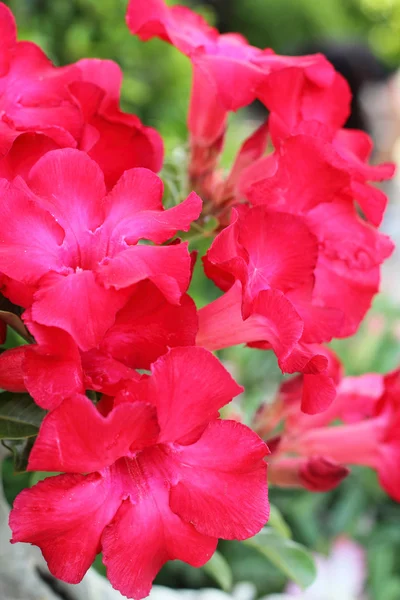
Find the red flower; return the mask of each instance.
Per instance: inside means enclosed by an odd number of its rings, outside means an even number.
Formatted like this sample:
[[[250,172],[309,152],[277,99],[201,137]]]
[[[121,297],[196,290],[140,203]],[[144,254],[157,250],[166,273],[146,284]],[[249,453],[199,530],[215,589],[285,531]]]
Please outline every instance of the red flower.
[[[344,125],[350,113],[351,93],[348,83],[343,76],[336,72],[323,55],[314,55],[309,57],[292,57],[286,69],[277,70],[268,77],[259,88],[258,97],[270,111],[270,129],[274,142],[291,134],[304,132],[303,128],[306,121],[315,135],[322,128],[333,134]],[[309,64],[307,69],[307,59],[309,59]],[[294,68],[296,65],[303,68]]]
[[[151,280],[171,303],[178,304],[190,281],[190,257],[186,244],[163,246],[137,245],[139,240],[146,239],[161,244],[174,235],[178,229],[186,231],[201,212],[201,199],[192,193],[186,201],[164,212],[161,201],[163,188],[161,180],[148,169],[134,169],[127,171],[107,196],[102,173],[98,165],[83,152],[65,149],[47,153],[31,170],[27,187],[21,180],[10,183],[5,180],[0,181],[2,196],[0,231],[2,243],[0,255],[0,269],[11,281],[10,294],[6,282],[3,293],[17,303],[24,304],[28,290],[33,292],[31,312],[32,320],[41,324],[63,329],[71,335],[81,349],[86,351],[98,345],[106,332],[114,323],[117,312],[125,305],[133,290],[132,286],[146,279]]]
[[[314,413],[326,409],[335,395],[335,388],[327,371],[328,363],[326,357],[313,344],[328,341],[338,334],[343,320],[342,312],[331,306],[325,306],[313,297],[319,251],[317,238],[302,216],[268,210],[263,206],[250,209],[242,208],[239,212],[233,211],[232,223],[217,236],[204,260],[206,273],[222,290],[229,290],[225,295],[199,311],[199,331],[197,343],[211,350],[242,343],[266,349],[272,348],[276,354],[282,371],[288,373],[301,372],[305,375],[304,386],[303,407],[306,412]]]
[[[0,356],[0,384],[2,389],[14,392],[22,392],[26,391],[26,388],[24,380],[23,366],[24,352],[20,347],[16,347],[4,351]]]
[[[163,160],[163,141],[157,131],[150,127],[145,127],[137,116],[122,112],[119,106],[120,90],[122,83],[122,73],[120,67],[111,60],[83,59],[76,63],[81,79],[73,82],[69,87],[72,94],[80,106],[84,123],[82,132],[78,142],[78,147],[87,152],[90,157],[98,163],[104,173],[106,185],[109,190],[126,170],[136,167],[145,167],[157,173],[161,168]]]
[[[86,151],[102,168],[108,189],[113,186],[125,170],[135,167],[144,167],[156,171],[160,170],[163,158],[163,144],[160,136],[154,129],[143,126],[136,116],[123,113],[119,107],[119,101],[122,73],[117,64],[109,60],[85,59],[75,64],[60,68],[55,67],[39,48],[33,42],[16,42],[16,26],[11,12],[4,4],[0,4],[0,115],[0,157],[4,157],[0,162],[0,176],[11,179],[17,174],[26,177],[34,163],[47,151],[62,147],[79,148]]]
[[[100,350],[129,367],[136,369],[148,369],[153,362],[170,348],[177,346],[189,346],[194,345],[198,327],[197,311],[194,302],[187,294],[183,295],[179,305],[169,303],[155,285],[149,281],[143,281],[137,285],[128,303],[117,313],[115,323],[106,333],[100,345]]]
[[[338,198],[344,197],[348,198],[350,183],[350,176],[341,163],[339,168],[334,159],[337,154],[328,141],[320,138],[302,134],[290,136],[280,142],[275,152],[269,154],[256,161],[242,173],[239,183],[239,195],[244,196],[254,205],[267,205],[277,210],[283,210],[296,214],[306,214],[321,203],[329,203]]]
[[[274,289],[279,290],[284,294],[303,286],[312,284],[318,253],[317,239],[309,230],[301,217],[281,212],[270,211],[264,206],[252,208],[240,207],[240,211],[234,208],[231,224],[218,235],[204,258],[205,271],[219,287],[225,290],[229,289],[235,280],[241,281],[244,292],[244,312],[248,313],[248,307],[262,290]],[[300,246],[303,252],[298,252]]]
[[[15,21],[11,12],[4,4],[0,3],[0,121],[0,156],[7,153],[15,139],[22,133],[28,131],[44,133],[58,145],[72,145],[81,128],[81,118],[79,109],[71,101],[68,85],[80,74],[74,66],[55,68],[39,47],[30,42],[17,42]]]
[[[329,491],[337,487],[350,472],[348,468],[325,457],[314,456],[310,458],[298,457],[287,457],[279,459],[270,463],[268,471],[268,479],[270,484],[282,487],[287,487],[291,488],[302,487],[313,492],[324,492]]]
[[[241,189],[252,204],[266,206],[271,210],[286,211],[301,216],[309,229],[317,237],[319,250],[317,264],[315,269],[314,304],[319,306],[334,326],[335,315],[342,315],[341,320],[336,319],[336,329],[331,329],[329,337],[326,330],[321,337],[307,331],[305,341],[319,343],[335,337],[344,337],[354,334],[379,288],[380,265],[393,251],[393,243],[359,216],[354,205],[352,193],[353,180],[351,172],[346,171],[345,166],[329,142],[309,136],[299,135],[288,138],[275,153],[261,160],[242,175]],[[309,302],[306,296],[296,294],[296,306],[302,318]]]
[[[0,387],[12,391],[28,391],[39,405],[50,410],[56,408],[62,400],[74,393],[84,393],[87,389],[115,395],[126,382],[138,378],[135,369],[148,369],[154,361],[174,346],[194,346],[198,327],[196,306],[188,294],[182,296],[180,305],[170,304],[151,281],[143,281],[136,285],[129,300],[116,315],[114,323],[103,336],[98,347],[83,353],[68,333],[55,327],[48,327],[32,322],[29,311],[25,311],[24,320],[36,343],[3,352],[0,356]]]
[[[313,477],[319,474],[321,486],[330,472],[334,477],[327,477],[333,482],[340,473],[340,466],[362,465],[367,466],[377,471],[380,483],[387,493],[396,500],[400,501],[400,483],[397,466],[400,456],[399,432],[400,428],[399,395],[400,387],[399,370],[387,375],[369,374],[358,377],[345,378],[338,387],[338,395],[326,412],[312,417],[306,417],[300,413],[300,402],[301,386],[298,390],[297,399],[291,393],[289,403],[284,399],[280,413],[285,423],[276,451],[271,458],[271,481],[288,486],[290,479],[294,485],[302,485],[310,489]],[[318,469],[309,469],[310,461],[317,461]],[[339,418],[343,424],[336,424]],[[336,485],[341,480],[339,476]]]
[[[210,27],[202,17],[184,6],[167,7],[164,0],[131,0],[128,7],[127,22],[131,32],[138,35],[143,41],[158,37],[172,44],[191,59],[194,67],[194,79],[189,129],[194,136],[205,143],[213,143],[222,133],[227,111],[233,111],[249,104],[257,97],[260,84],[266,80],[266,76],[277,71],[301,73],[307,82],[322,87],[331,85],[335,76],[335,70],[322,55],[295,57],[276,56],[271,49],[262,50],[252,46],[239,34],[221,34],[214,28]]]
[[[214,169],[220,152],[228,113],[248,105],[257,98],[266,99],[265,86],[271,77],[272,82],[280,72],[294,84],[290,91],[282,90],[280,103],[293,96],[293,86],[296,90],[296,103],[311,105],[313,111],[326,94],[324,89],[330,90],[338,77],[330,63],[321,54],[299,57],[276,56],[271,49],[262,50],[252,46],[239,34],[221,34],[215,29],[209,26],[201,16],[182,6],[167,7],[164,0],[131,0],[128,6],[127,21],[130,31],[144,40],[158,37],[172,44],[191,59],[193,70],[193,80],[188,125],[191,136],[191,157],[190,174],[193,181]],[[347,112],[350,95],[343,99]],[[302,85],[298,84],[301,77]],[[272,110],[267,101],[267,107]]]
[[[361,208],[366,219],[376,226],[380,226],[387,203],[387,198],[383,191],[375,187],[368,185],[367,181],[383,181],[391,178],[395,171],[395,166],[392,162],[378,165],[368,165],[368,161],[372,152],[373,144],[371,138],[363,131],[344,129],[340,129],[333,139],[333,146],[340,158],[335,161],[337,165],[348,171],[351,177],[351,191]]]
[[[45,418],[29,461],[29,469],[67,472],[68,474],[47,479],[17,496],[10,519],[14,542],[23,541],[39,545],[54,576],[72,583],[79,582],[100,550],[112,585],[128,597],[143,598],[149,593],[152,581],[163,564],[169,559],[181,559],[195,566],[202,566],[213,554],[219,537],[226,539],[245,539],[257,533],[268,518],[265,456],[268,451],[264,443],[250,429],[236,422],[218,420],[218,410],[241,390],[217,360],[205,350],[198,348],[175,348],[153,364],[151,377],[146,377],[115,398],[114,409],[104,418],[84,396],[71,397]]]
[[[192,60],[194,72],[191,102],[189,114],[189,129],[198,146],[210,146],[220,138],[224,131],[228,111],[235,110],[248,104],[255,99],[255,89],[264,77],[264,72],[255,62],[256,58],[263,56],[264,52],[249,45],[242,36],[234,34],[220,35],[217,30],[209,26],[203,18],[186,7],[180,6],[167,7],[163,0],[134,0],[129,3],[127,15],[127,22],[131,32],[138,35],[143,40],[159,37],[171,43]],[[273,54],[268,49],[267,54]]]
[[[326,175],[335,171],[341,181],[347,174],[348,182],[348,201],[352,203],[356,200],[361,208],[366,219],[376,226],[380,225],[387,202],[387,197],[383,192],[375,187],[368,185],[368,181],[380,181],[389,179],[394,175],[395,167],[394,163],[386,163],[378,165],[368,165],[373,146],[372,141],[366,132],[355,130],[330,128],[324,125],[316,126],[314,121],[302,121],[298,127],[283,130],[276,127],[276,123],[271,116],[269,120],[269,129],[274,144],[279,154],[291,156],[299,164],[307,162],[310,151],[316,152],[318,156],[318,163],[323,158],[326,164],[325,169]],[[262,179],[263,172],[268,177],[274,173],[271,157],[269,161],[268,170],[265,169],[268,159],[266,158],[252,166],[250,171],[243,176],[243,187],[248,188],[253,178]],[[306,167],[308,173],[313,167],[310,163]],[[289,168],[294,163],[288,161]],[[332,177],[331,183],[335,185]]]

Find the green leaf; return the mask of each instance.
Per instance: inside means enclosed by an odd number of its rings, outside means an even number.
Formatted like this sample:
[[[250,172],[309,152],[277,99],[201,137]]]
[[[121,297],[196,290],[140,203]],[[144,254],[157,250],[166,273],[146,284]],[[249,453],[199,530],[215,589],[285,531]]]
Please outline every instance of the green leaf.
[[[397,577],[393,577],[388,580],[382,580],[382,586],[378,598],[382,600],[398,600],[399,596],[399,591],[400,579]]]
[[[226,592],[229,592],[232,588],[233,581],[231,568],[226,560],[222,554],[216,551],[208,562],[204,566],[203,568],[206,573],[217,582],[220,587]]]
[[[10,450],[12,454],[14,473],[23,473],[26,471],[28,463],[29,455],[35,440],[34,436],[29,438],[14,440],[2,440],[3,446]]]
[[[268,522],[268,525],[278,532],[284,538],[290,539],[292,536],[290,528],[284,519],[280,511],[274,504],[270,504],[270,514]]]
[[[4,392],[0,394],[0,439],[21,439],[33,437],[37,435],[41,423],[47,411],[45,411],[35,404],[33,400],[28,394]]]
[[[312,555],[306,548],[295,542],[282,536],[274,529],[266,527],[258,534],[244,543],[260,552],[267,558],[291,580],[295,582],[303,588],[308,587],[314,580],[316,576],[316,569]]]

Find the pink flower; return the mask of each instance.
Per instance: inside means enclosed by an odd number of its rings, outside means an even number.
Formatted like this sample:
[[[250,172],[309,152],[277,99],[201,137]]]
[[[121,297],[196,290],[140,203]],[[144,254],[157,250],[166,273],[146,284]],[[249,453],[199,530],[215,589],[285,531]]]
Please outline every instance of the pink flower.
[[[250,209],[242,207],[240,211],[233,210],[232,223],[217,236],[205,258],[205,272],[222,290],[229,290],[225,295],[199,311],[199,329],[197,343],[209,349],[216,349],[242,343],[265,349],[273,349],[283,372],[301,372],[305,374],[304,385],[303,408],[306,412],[313,413],[325,410],[334,397],[335,388],[327,372],[327,359],[314,344],[329,340],[339,333],[343,318],[342,313],[333,307],[325,307],[312,298],[316,278],[315,273],[319,256],[318,240],[302,216],[268,210],[264,205]]]
[[[387,203],[387,197],[381,190],[368,184],[369,181],[381,181],[392,178],[396,166],[392,163],[385,163],[378,165],[368,165],[373,146],[371,138],[365,132],[357,130],[331,128],[323,124],[316,126],[314,119],[301,121],[295,128],[279,128],[272,115],[269,120],[269,130],[276,149],[282,153],[290,152],[290,143],[292,153],[296,151],[294,147],[296,143],[293,139],[303,140],[303,144],[316,147],[318,154],[322,156],[331,169],[335,169],[341,179],[347,175],[348,179],[348,199],[352,204],[356,199],[364,214],[365,218],[375,226],[380,226]],[[251,166],[252,173],[261,175],[267,158]],[[297,158],[301,164],[300,147],[300,142],[298,144]],[[311,164],[307,164],[307,171],[313,168]]]
[[[381,234],[359,216],[353,202],[351,173],[346,170],[344,163],[340,161],[329,143],[307,135],[299,135],[288,138],[275,153],[264,158],[242,174],[240,189],[253,205],[263,205],[272,210],[285,211],[301,216],[309,229],[317,238],[319,251],[315,270],[314,303],[319,306],[333,326],[332,317],[342,314],[341,321],[336,317],[336,329],[331,329],[330,337],[344,337],[354,334],[379,288],[380,274],[380,265],[393,252],[393,245],[389,238]],[[307,297],[297,296],[299,312],[308,306]],[[329,341],[326,337],[307,336],[307,342]]]
[[[293,427],[304,430],[316,423],[329,423],[330,415],[335,414],[337,388],[343,375],[343,368],[339,359],[329,348],[321,345],[311,345],[314,355],[307,368],[303,373],[282,382],[274,407],[274,418],[276,422],[284,420],[289,430],[293,421]],[[259,431],[259,423],[263,423],[261,431],[267,427],[267,434],[269,434],[271,425],[267,425],[268,411],[265,416],[261,408],[255,422],[257,423],[256,430]],[[319,410],[312,412],[304,410],[312,401]]]
[[[203,18],[186,7],[180,6],[168,7],[163,0],[131,0],[128,6],[127,21],[130,31],[144,41],[156,36],[170,43],[190,58],[193,68],[193,80],[188,122],[191,139],[191,158],[190,173],[192,181],[204,188],[202,178],[215,168],[221,149],[228,113],[248,105],[257,98],[267,99],[265,88],[270,77],[273,82],[280,72],[286,80],[290,80],[290,94],[283,88],[280,97],[289,98],[293,96],[293,86],[296,90],[296,102],[308,104],[315,111],[319,101],[325,97],[324,91],[331,88],[339,77],[347,94],[340,94],[341,103],[335,95],[336,104],[344,105],[347,114],[350,97],[345,82],[322,55],[295,57],[278,56],[270,49],[262,50],[251,45],[239,34],[220,34],[216,29],[209,26]],[[266,107],[273,111],[270,105],[268,97]]]
[[[159,37],[172,44],[192,60],[193,68],[193,81],[191,102],[189,114],[189,129],[198,146],[212,146],[223,134],[228,111],[237,109],[248,104],[255,99],[255,89],[264,77],[263,70],[254,62],[257,57],[263,56],[264,52],[249,45],[242,36],[234,34],[220,35],[217,30],[209,26],[201,16],[182,6],[167,7],[164,0],[134,0],[129,3],[127,15],[127,22],[131,32],[138,35],[143,40]],[[268,49],[266,54],[273,54]]]
[[[301,217],[281,212],[270,211],[264,206],[259,207],[234,209],[231,224],[218,235],[204,259],[205,270],[219,287],[225,290],[229,289],[235,280],[241,281],[244,293],[244,312],[248,313],[248,308],[262,290],[275,289],[285,294],[293,290],[313,283],[313,275],[318,255],[318,246],[316,237],[309,230]],[[303,249],[302,253],[297,252],[299,247]]]
[[[186,231],[201,212],[201,199],[193,193],[180,205],[164,211],[161,202],[163,188],[161,180],[148,169],[133,169],[126,172],[107,196],[102,171],[84,152],[65,149],[46,153],[30,172],[27,187],[20,178],[14,182],[0,181],[2,196],[0,227],[0,270],[7,278],[2,292],[15,303],[22,305],[31,298],[31,319],[39,324],[59,328],[69,333],[81,349],[87,351],[99,344],[107,330],[114,324],[116,315],[128,301],[137,283],[146,280],[151,280],[172,304],[178,304],[190,281],[191,263],[186,243],[164,246],[137,245],[139,240],[144,239],[160,244],[172,237],[178,229]]]
[[[308,57],[297,57],[298,65],[306,67],[308,58],[309,62],[308,68],[296,68],[296,57],[292,58],[286,69],[277,70],[264,80],[258,91],[259,98],[270,111],[270,130],[275,146],[278,140],[297,133],[305,133],[304,128],[305,122],[314,136],[322,130],[333,134],[344,125],[350,113],[351,93],[348,83],[343,76],[336,72],[330,63],[320,54]]]
[[[119,106],[120,94],[122,82],[122,73],[120,67],[111,60],[83,59],[76,63],[81,78],[69,85],[70,91],[80,106],[84,123],[82,132],[78,142],[78,147],[88,153],[90,157],[98,163],[104,173],[107,189],[111,188],[126,170],[136,167],[145,167],[157,173],[161,168],[163,160],[163,142],[161,137],[155,129],[143,125],[137,116],[122,112]]]
[[[301,457],[283,457],[271,462],[269,465],[268,475],[269,483],[276,486],[293,488],[302,487],[312,492],[324,492],[329,491],[337,487],[350,472],[348,468],[323,456]]]
[[[306,481],[300,469],[316,460],[330,463],[340,474],[340,467],[355,465],[364,465],[376,470],[381,486],[393,498],[398,501],[400,497],[400,483],[396,467],[400,457],[400,446],[399,439],[400,417],[398,398],[400,389],[399,380],[399,370],[385,376],[373,374],[343,379],[338,388],[338,395],[332,404],[324,413],[310,417],[301,414],[300,409],[301,389],[298,389],[297,397],[293,394],[281,404],[280,416],[285,422],[284,430],[275,446],[270,465],[271,482],[275,482],[279,485],[303,485],[309,489],[310,477],[309,470]],[[331,426],[340,419],[342,423]],[[268,434],[264,437],[268,440]]]
[[[38,404],[44,408],[51,410],[58,406],[62,400],[74,393],[84,393],[87,389],[114,395],[129,381],[138,377],[135,369],[148,369],[154,361],[173,347],[195,345],[198,323],[196,306],[187,294],[183,295],[179,305],[170,304],[151,281],[143,281],[136,285],[129,300],[116,315],[114,324],[106,331],[97,348],[85,352],[81,351],[68,333],[58,328],[45,326],[32,322],[30,312],[26,311],[24,316],[25,322],[36,343],[4,351],[0,357],[0,387],[12,391],[28,391]]]
[[[387,198],[383,191],[376,187],[368,185],[367,181],[383,181],[393,177],[396,166],[392,163],[385,163],[377,165],[369,165],[368,161],[372,152],[373,146],[371,138],[363,131],[344,129],[340,129],[333,139],[333,147],[337,152],[341,159],[336,158],[336,164],[349,172],[351,179],[351,191],[361,208],[367,220],[376,226],[380,226],[387,203]]]
[[[166,560],[179,559],[200,567],[212,556],[219,536],[225,539],[245,539],[257,533],[268,519],[265,455],[268,451],[264,443],[250,429],[236,422],[218,420],[218,410],[242,390],[215,358],[201,348],[175,348],[153,364],[151,376],[129,386],[114,399],[114,406],[106,417],[101,416],[87,398],[78,395],[68,399],[45,418],[29,461],[29,469],[67,472],[47,479],[17,496],[10,518],[14,541],[30,542],[40,547],[55,577],[74,583],[80,581],[98,552],[102,551],[109,578],[113,586],[129,597],[142,598],[148,594],[155,576]]]
[[[1,37],[0,58],[0,157],[4,157],[0,162],[0,176],[11,179],[16,175],[27,176],[31,167],[47,151],[63,147],[79,148],[86,151],[102,168],[108,189],[113,186],[125,170],[135,167],[144,167],[156,171],[160,170],[163,158],[163,144],[160,136],[154,129],[143,126],[138,117],[121,112],[119,102],[122,73],[117,64],[109,60],[85,59],[75,64],[60,68],[55,67],[39,48],[33,42],[16,42],[16,26],[11,12],[4,4],[0,4],[0,33]]]
[[[15,21],[11,12],[4,4],[0,2],[0,116],[0,156],[7,153],[15,139],[22,133],[28,131],[43,133],[57,144],[68,145],[73,144],[73,138],[79,134],[81,123],[80,111],[71,100],[68,86],[79,73],[74,66],[55,68],[39,47],[30,42],[17,42]]]

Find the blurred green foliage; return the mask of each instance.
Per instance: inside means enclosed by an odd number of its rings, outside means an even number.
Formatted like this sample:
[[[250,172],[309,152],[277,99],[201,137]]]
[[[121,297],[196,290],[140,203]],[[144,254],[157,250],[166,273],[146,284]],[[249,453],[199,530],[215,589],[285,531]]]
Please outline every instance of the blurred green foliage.
[[[170,46],[157,40],[144,44],[130,34],[124,21],[127,0],[5,0],[17,17],[20,38],[36,41],[56,63],[61,66],[88,56],[116,60],[123,70],[122,106],[125,110],[136,113],[148,125],[156,127],[163,134],[166,144],[166,165],[164,170],[168,197],[175,201],[182,192],[182,179],[185,169],[186,118],[190,89],[191,71],[189,61]],[[235,0],[210,0],[206,8],[202,2],[192,2],[224,30],[240,31],[255,45],[272,48],[278,52],[289,52],[307,42],[329,38],[365,40],[386,63],[396,66],[400,63],[400,0]],[[362,543],[368,549],[369,593],[372,600],[398,600],[400,596],[400,508],[381,491],[372,472],[362,468],[356,470],[335,492],[324,494],[271,489],[271,497],[292,529],[294,539],[320,552],[327,552],[333,539],[339,534],[346,533]],[[359,374],[366,371],[386,372],[400,363],[400,308],[386,298],[378,298],[366,321],[353,339],[335,342],[333,346],[344,362],[348,374]],[[282,377],[272,354],[245,348],[232,348],[220,353],[221,358],[246,390],[233,409],[242,413],[247,423],[259,404],[273,395]],[[253,549],[238,543],[220,543],[220,549],[231,565],[235,581],[251,580],[262,594],[282,590],[286,579]],[[198,587],[215,584],[206,573],[177,562],[164,567],[157,581],[173,587]],[[190,291],[200,307],[219,295],[215,286],[205,278],[198,260]],[[250,126],[240,113],[230,130],[222,166],[228,166]],[[3,470],[7,498],[11,501],[21,488],[32,482],[30,474],[13,475],[11,461],[6,461]],[[209,245],[210,237],[191,244],[202,256]]]
[[[368,43],[373,51],[381,58],[395,67],[400,63],[400,0],[325,0],[318,2],[311,0],[209,0],[220,16],[220,25],[225,30],[237,30],[244,34],[252,44],[261,47],[270,47],[280,53],[290,52],[307,43],[328,38],[354,40],[358,38]]]

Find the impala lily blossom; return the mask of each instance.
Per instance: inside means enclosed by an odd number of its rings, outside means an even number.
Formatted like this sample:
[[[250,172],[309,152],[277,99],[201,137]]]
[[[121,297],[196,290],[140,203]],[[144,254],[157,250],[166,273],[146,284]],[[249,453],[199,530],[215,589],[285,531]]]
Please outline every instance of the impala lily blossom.
[[[61,68],[54,66],[38,46],[30,42],[17,42],[15,21],[11,12],[4,4],[0,3],[0,171],[0,176],[11,179],[17,175],[27,177],[30,169],[40,157],[48,151],[63,147],[80,148],[89,154],[103,169],[108,190],[113,186],[125,170],[136,167],[146,167],[156,172],[161,169],[163,157],[163,143],[160,135],[152,128],[144,126],[136,116],[121,112],[119,102],[122,73],[118,65],[111,60],[85,59]]]
[[[129,300],[116,315],[114,324],[105,333],[98,347],[85,352],[80,350],[71,335],[59,328],[40,325],[32,321],[29,310],[24,313],[25,324],[35,339],[34,343],[7,350],[0,355],[0,387],[10,391],[28,391],[40,407],[52,410],[73,393],[84,393],[86,389],[114,395],[127,381],[138,378],[135,369],[148,369],[155,360],[173,347],[194,345],[198,327],[197,311],[194,302],[187,294],[183,294],[180,305],[170,304],[151,281],[143,281],[136,285]]]
[[[399,395],[399,370],[385,376],[377,374],[369,374],[358,377],[344,378],[339,384],[336,398],[328,409],[321,414],[310,417],[301,414],[300,408],[301,388],[297,388],[297,395],[291,394],[285,399],[285,383],[282,387],[277,411],[285,423],[284,428],[278,439],[274,439],[274,451],[270,460],[270,482],[291,487],[301,486],[316,491],[322,491],[336,486],[348,473],[347,467],[354,465],[367,466],[377,471],[379,481],[383,489],[394,499],[400,501],[400,480],[396,466],[400,456],[399,430],[400,426]],[[267,441],[270,435],[261,433],[267,417],[268,411],[265,415],[259,414],[260,427],[255,427]]]
[[[81,349],[86,351],[97,346],[108,329],[114,324],[116,314],[127,302],[136,284],[146,279],[151,280],[171,303],[179,304],[189,284],[191,273],[191,260],[186,244],[163,246],[138,245],[138,240],[145,239],[161,244],[173,236],[177,230],[187,230],[201,212],[201,199],[194,193],[179,205],[164,212],[161,201],[163,189],[161,180],[148,169],[135,169],[127,171],[107,196],[102,171],[84,152],[65,149],[47,153],[31,170],[27,186],[21,179],[11,183],[4,180],[0,181],[2,196],[0,232],[1,245],[0,258],[0,271],[10,279],[3,289],[4,296],[11,292],[13,302],[22,305],[30,295],[31,319],[40,324],[64,329],[71,335]],[[68,298],[68,304],[62,303],[62,298]]]
[[[114,398],[113,409],[103,417],[85,396],[77,395],[66,400],[46,417],[29,460],[29,469],[66,472],[66,474],[46,479],[30,489],[23,491],[16,500],[10,518],[14,541],[30,542],[40,547],[53,574],[59,578],[72,583],[80,581],[100,550],[112,585],[128,597],[143,598],[150,592],[152,580],[166,560],[181,559],[195,566],[202,566],[213,555],[218,539],[245,539],[257,533],[268,519],[268,506],[265,456],[269,451],[260,438],[247,427],[236,422],[218,420],[218,410],[242,391],[215,357],[202,348],[177,348],[171,350],[152,365],[152,375],[130,385]]]

